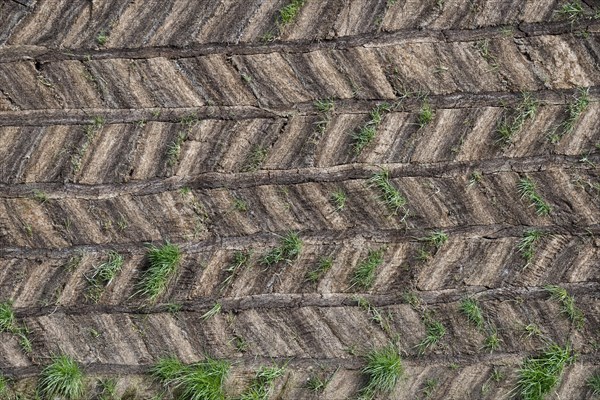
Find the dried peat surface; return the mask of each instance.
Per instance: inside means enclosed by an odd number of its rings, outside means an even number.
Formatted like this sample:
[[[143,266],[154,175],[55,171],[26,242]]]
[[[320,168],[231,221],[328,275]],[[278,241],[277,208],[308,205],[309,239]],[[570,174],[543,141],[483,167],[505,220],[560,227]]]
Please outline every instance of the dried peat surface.
[[[197,0],[0,0],[0,400],[350,399],[463,400],[496,399],[600,399],[600,3],[592,0]]]

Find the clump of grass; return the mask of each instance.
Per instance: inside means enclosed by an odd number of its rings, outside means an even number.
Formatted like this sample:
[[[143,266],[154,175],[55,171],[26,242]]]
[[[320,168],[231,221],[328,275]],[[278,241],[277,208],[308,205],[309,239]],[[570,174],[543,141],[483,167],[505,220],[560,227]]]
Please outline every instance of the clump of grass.
[[[518,242],[517,249],[526,262],[525,267],[529,266],[535,255],[536,244],[537,244],[545,234],[541,231],[533,229],[525,231],[523,238]]]
[[[408,291],[403,294],[403,300],[408,304],[414,309],[416,310],[420,308],[422,303],[422,302],[418,295],[414,292]]]
[[[590,391],[593,396],[600,396],[600,373],[595,373],[595,374],[588,378],[586,382],[586,384]]]
[[[502,119],[497,128],[498,140],[502,145],[507,145],[511,143],[513,136],[521,130],[528,119],[534,119],[538,106],[538,101],[532,97],[530,93],[523,93],[523,98],[519,105],[513,110],[513,117],[511,118],[506,117]]]
[[[159,248],[153,245],[148,246],[147,255],[149,262],[149,268],[145,271],[139,284],[140,289],[138,293],[149,298],[150,301],[154,301],[165,291],[170,280],[177,269],[181,260],[181,251],[177,245],[168,242]]]
[[[518,191],[520,195],[521,199],[528,199],[532,207],[535,207],[537,215],[542,216],[548,215],[551,211],[551,206],[538,194],[536,185],[530,178],[526,177],[519,180],[518,187]]]
[[[583,312],[575,305],[574,297],[570,296],[567,291],[563,288],[558,286],[552,285],[546,285],[545,289],[551,296],[551,298],[557,301],[561,304],[561,311],[568,316],[568,317],[577,329],[582,329],[584,325],[585,319]]]
[[[335,106],[333,100],[329,99],[319,100],[315,101],[314,105],[317,110],[323,115],[321,119],[315,123],[318,133],[324,133],[331,120],[331,117],[334,112]]]
[[[583,18],[585,13],[582,5],[579,0],[574,0],[563,5],[560,10],[557,11],[557,14],[566,18],[572,25],[580,19]]]
[[[269,251],[266,255],[262,257],[262,263],[267,266],[271,266],[284,261],[288,263],[292,263],[300,255],[303,244],[298,234],[294,232],[290,232],[284,237],[282,239],[279,246]]]
[[[497,332],[497,331],[493,330],[486,338],[484,342],[484,348],[490,351],[490,353],[499,349],[502,341]]]
[[[47,196],[44,192],[37,190],[33,190],[33,198],[37,201],[42,204],[48,201],[48,197]]]
[[[529,338],[535,336],[539,337],[542,336],[542,332],[540,328],[535,324],[532,323],[525,326],[524,325],[525,335]]]
[[[429,235],[425,237],[418,238],[418,240],[426,244],[417,250],[417,259],[420,261],[425,262],[429,261],[432,255],[430,246],[433,247],[436,252],[439,248],[447,242],[448,236],[444,231],[439,230],[433,232]]]
[[[329,99],[324,99],[322,100],[318,100],[314,102],[314,104],[318,111],[322,113],[328,113],[334,110],[334,104],[333,100]]]
[[[175,166],[179,160],[181,153],[181,147],[187,138],[188,137],[188,133],[184,131],[180,131],[177,135],[176,139],[170,143],[167,147],[167,166],[171,167]]]
[[[247,266],[250,260],[252,254],[251,250],[243,251],[244,250],[239,250],[234,252],[233,259],[225,271],[227,275],[223,281],[221,285],[221,290],[225,289],[225,288],[231,284],[234,278],[237,273],[242,267]]]
[[[543,400],[546,395],[552,391],[559,383],[565,366],[572,362],[574,358],[570,346],[562,347],[552,342],[542,354],[536,357],[530,357],[525,360],[522,366],[519,370],[519,379],[516,391],[523,400]]]
[[[261,367],[256,374],[249,388],[240,396],[239,400],[268,400],[273,390],[275,380],[283,375],[285,371],[285,367],[272,366],[268,367]]]
[[[279,10],[279,26],[284,27],[292,22],[296,19],[299,12],[301,8],[304,4],[306,0],[292,0],[285,6]]]
[[[112,400],[117,398],[117,380],[113,378],[108,378],[99,380],[100,394],[99,400]]]
[[[461,301],[460,306],[460,310],[475,327],[481,331],[484,327],[484,321],[483,314],[479,305],[478,301],[472,298],[466,298]]]
[[[353,147],[355,155],[359,155],[363,150],[366,147],[372,142],[375,137],[377,129],[381,123],[385,113],[390,111],[392,107],[387,103],[383,103],[376,106],[369,113],[370,118],[368,122],[360,128],[360,130],[352,135],[353,143]]]
[[[105,45],[108,40],[108,36],[106,32],[102,31],[103,32],[100,32],[96,38],[97,43],[101,46]]]
[[[343,210],[344,209],[346,205],[347,197],[346,193],[341,189],[337,189],[336,191],[332,193],[331,198],[335,206],[335,210],[339,212]]]
[[[319,375],[313,375],[307,380],[306,387],[310,390],[315,393],[322,393],[330,382],[337,371],[337,369],[334,371],[326,379]]]
[[[253,147],[247,158],[243,168],[242,167],[242,172],[253,172],[257,171],[262,164],[266,159],[268,154],[268,151],[266,147],[259,145]]]
[[[233,204],[235,209],[240,212],[244,212],[248,211],[248,207],[247,202],[242,199],[238,198],[234,198],[234,202]]]
[[[362,297],[356,297],[357,305],[362,309],[367,312],[373,322],[377,323],[382,329],[386,333],[391,336],[392,330],[388,320],[381,312],[379,309],[374,306],[366,299]],[[387,318],[391,319],[391,316],[388,312]]]
[[[424,354],[426,350],[430,349],[436,346],[439,342],[446,334],[446,330],[444,326],[441,322],[431,319],[425,319],[426,331],[426,337],[416,346],[420,355]]]
[[[499,67],[496,56],[492,52],[490,48],[490,39],[484,39],[486,40],[481,40],[475,43],[475,47],[479,53],[482,58],[488,63],[492,71],[496,71]]]
[[[438,249],[447,242],[448,238],[448,235],[444,232],[440,230],[433,232],[429,235],[425,237],[419,238],[419,240],[425,242],[430,245]]]
[[[0,398],[9,398],[8,396],[9,386],[9,382],[7,378],[5,378],[0,372]]]
[[[388,208],[395,216],[399,211],[404,209],[407,202],[406,198],[393,186],[390,180],[388,170],[384,170],[373,175],[369,180],[369,185],[377,187],[381,193],[381,198]]]
[[[84,374],[80,366],[72,357],[63,354],[54,356],[51,363],[43,369],[39,383],[39,391],[45,397],[51,399],[56,397],[68,399],[78,399],[82,397],[84,393]]]
[[[312,283],[318,282],[333,266],[333,257],[322,257],[319,261],[317,267],[309,271],[306,275],[306,280]]]
[[[210,319],[221,312],[222,307],[221,303],[217,302],[213,307],[200,317],[204,320]]]
[[[425,399],[427,399],[431,397],[440,382],[437,379],[433,378],[428,378],[425,383],[422,392]]]
[[[360,289],[367,290],[373,285],[375,278],[375,271],[383,262],[384,249],[381,248],[376,250],[369,250],[366,259],[360,261],[357,266],[351,279],[351,287],[357,286]]]
[[[568,105],[567,116],[565,120],[560,124],[550,136],[551,143],[556,144],[566,135],[571,133],[574,129],[578,120],[579,120],[581,115],[588,107],[590,102],[589,95],[589,88],[578,88],[573,101]]]
[[[247,341],[242,336],[238,334],[234,334],[232,341],[234,342],[234,345],[237,351],[244,353],[248,349],[249,345]]]
[[[482,182],[483,178],[483,176],[481,172],[479,171],[475,171],[470,175],[469,180],[469,182],[468,186],[471,187],[472,187]]]
[[[182,304],[178,303],[165,303],[164,306],[167,312],[172,313],[170,314],[175,314],[179,313],[182,309],[183,308]]]
[[[30,354],[32,351],[32,345],[30,339],[28,338],[29,330],[25,325],[21,326],[18,322],[13,309],[12,303],[8,301],[0,303],[0,332],[7,332],[17,336],[22,349],[26,354]]]
[[[361,399],[372,399],[379,394],[390,394],[395,388],[404,371],[401,357],[396,346],[392,343],[382,348],[373,350],[366,356],[366,366],[362,369],[362,373],[367,377],[368,381],[367,385],[360,391]]]
[[[90,285],[88,291],[88,295],[96,302],[98,301],[105,287],[107,287],[113,280],[121,269],[124,262],[124,257],[115,251],[110,251],[108,254],[108,259],[103,263],[96,267],[93,273],[90,277],[86,277]]]
[[[432,122],[435,114],[428,101],[426,99],[422,104],[418,114],[417,117],[417,123],[419,126],[419,128],[423,128],[431,122]]]
[[[11,302],[4,302],[0,304],[0,332],[8,332],[15,333],[18,329],[17,321],[15,316]]]
[[[183,364],[177,359],[173,357],[168,357],[159,360],[151,370],[151,374],[165,385],[173,388],[179,399],[192,400],[225,400],[225,396],[223,384],[229,372],[230,364],[225,361],[208,358],[201,362],[188,365]]]

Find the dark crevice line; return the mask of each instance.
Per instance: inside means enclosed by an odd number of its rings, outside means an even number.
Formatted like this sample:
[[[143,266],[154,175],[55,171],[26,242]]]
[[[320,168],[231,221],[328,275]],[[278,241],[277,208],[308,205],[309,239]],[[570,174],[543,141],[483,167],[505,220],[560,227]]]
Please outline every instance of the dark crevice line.
[[[64,125],[82,125],[91,123],[95,116],[103,116],[105,124],[137,124],[141,121],[152,122],[178,123],[184,118],[193,115],[202,120],[232,120],[289,118],[290,115],[305,116],[316,116],[320,114],[312,101],[266,108],[240,105],[233,106],[223,105],[218,106],[178,107],[171,108],[159,107],[128,109],[93,108],[85,109],[45,109],[10,111],[0,111],[0,126],[41,126]],[[432,95],[428,96],[428,101],[432,108],[437,110],[494,107],[506,107],[517,104],[522,101],[523,95],[519,92],[458,92],[448,94]],[[367,114],[375,105],[385,102],[395,105],[398,112],[417,112],[422,106],[422,99],[416,96],[400,100],[395,98],[381,99],[331,99],[335,102],[336,114]],[[543,105],[554,105],[565,106],[570,103],[578,89],[545,89],[529,93]],[[600,86],[589,86],[589,96],[592,101],[600,100]]]
[[[387,307],[402,304],[408,305],[404,297],[404,293],[388,294],[344,293],[294,293],[290,294],[280,293],[273,293],[231,298],[208,297],[193,301],[186,301],[179,303],[181,313],[204,313],[211,309],[217,300],[221,305],[221,312],[235,312],[251,310],[295,309],[307,307],[332,308],[357,307],[356,295],[360,295],[376,307]],[[543,287],[520,287],[512,286],[493,288],[477,286],[460,289],[449,289],[426,291],[414,291],[419,297],[422,305],[432,306],[456,303],[468,296],[475,298],[481,302],[524,301],[547,300],[551,297]],[[20,318],[35,318],[55,314],[59,315],[84,316],[103,314],[128,314],[141,315],[169,313],[168,304],[149,306],[141,304],[137,306],[113,305],[56,306],[16,308],[14,313]],[[585,298],[600,299],[600,282],[578,282],[576,283],[561,283],[560,286],[565,288],[580,301]]]
[[[563,235],[583,238],[593,236],[600,235],[600,224],[582,226],[564,225],[566,226],[552,225],[541,226],[507,225],[494,224],[496,225],[473,225],[430,227],[426,229],[381,229],[367,230],[363,227],[339,230],[301,231],[300,236],[305,243],[322,245],[326,243],[333,244],[355,239],[361,237],[373,243],[389,243],[418,242],[420,237],[424,237],[436,230],[442,230],[450,236],[480,237],[484,240],[492,240],[500,238],[521,238],[524,232],[533,228],[550,235]],[[38,259],[42,257],[49,259],[61,259],[74,254],[101,252],[113,250],[130,255],[141,255],[147,253],[143,242],[117,242],[104,244],[75,245],[62,248],[40,248],[3,246],[0,250],[0,258]],[[192,243],[188,241],[171,241],[180,247],[184,253],[193,254],[221,249],[243,249],[255,247],[258,242],[264,246],[276,245],[279,241],[289,231],[281,231],[229,237],[215,236],[200,242]]]
[[[195,44],[185,48],[172,46],[133,48],[103,49],[91,48],[69,49],[41,48],[21,48],[17,46],[8,47],[0,53],[0,64],[31,59],[41,63],[68,60],[138,59],[161,57],[172,59],[189,58],[213,54],[229,54],[242,55],[265,54],[276,52],[293,53],[304,53],[316,50],[331,49],[338,50],[361,46],[383,46],[401,43],[412,43],[435,42],[447,43],[476,41],[484,39],[507,38],[505,29],[507,25],[474,29],[458,29],[430,30],[414,29],[383,32],[373,32],[330,39],[305,39],[290,41],[276,41],[268,43],[252,42],[238,44],[222,43],[211,43]],[[570,34],[584,29],[594,31],[600,23],[593,19],[582,19],[573,24],[567,21],[524,23],[518,24],[509,37],[516,38]]]
[[[208,172],[193,176],[174,176],[162,179],[105,184],[51,183],[30,183],[0,184],[0,198],[30,198],[35,190],[43,192],[49,200],[68,198],[89,199],[107,199],[125,195],[143,196],[178,190],[185,187],[197,190],[226,189],[234,190],[279,185],[296,185],[310,183],[335,183],[353,180],[366,180],[384,168],[388,170],[391,178],[426,177],[443,178],[464,177],[476,170],[484,176],[502,173],[530,173],[559,170],[595,171],[594,166],[579,161],[584,157],[592,163],[600,163],[600,156],[595,154],[572,155],[547,155],[513,158],[502,158],[467,161],[450,161],[430,163],[395,163],[373,164],[357,163],[337,165],[328,167],[316,167],[264,170],[244,173]]]

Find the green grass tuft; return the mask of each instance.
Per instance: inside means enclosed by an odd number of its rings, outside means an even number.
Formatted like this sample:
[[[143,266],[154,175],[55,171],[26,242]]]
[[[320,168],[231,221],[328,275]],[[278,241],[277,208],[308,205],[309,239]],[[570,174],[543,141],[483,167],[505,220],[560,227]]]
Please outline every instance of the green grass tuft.
[[[572,362],[574,358],[570,346],[562,347],[553,343],[540,355],[536,357],[530,357],[525,360],[519,372],[519,378],[516,390],[522,400],[543,400],[559,383],[565,366]]]
[[[486,338],[484,342],[484,348],[490,351],[490,353],[491,353],[500,349],[501,344],[502,340],[499,336],[497,332],[498,331],[493,330]]]
[[[167,166],[171,167],[175,166],[179,160],[181,152],[181,147],[187,138],[188,136],[187,132],[182,131],[178,133],[176,139],[168,145],[167,150]]]
[[[200,317],[204,320],[210,319],[221,312],[222,307],[221,303],[217,302],[213,307]]]
[[[365,125],[362,126],[360,130],[352,135],[353,143],[353,147],[355,155],[359,155],[363,150],[366,147],[372,142],[376,135],[377,130],[383,119],[384,114],[388,112],[393,108],[389,103],[383,103],[374,107],[369,114],[370,118]]]
[[[571,321],[577,329],[582,329],[585,322],[585,318],[583,312],[575,305],[575,301],[573,297],[569,295],[565,288],[553,285],[546,285],[545,289],[551,296],[551,298],[557,301],[561,304],[561,309],[564,314],[566,314]]]
[[[375,279],[375,271],[383,262],[384,248],[374,250],[369,250],[366,259],[360,261],[357,266],[351,279],[351,287],[357,286],[359,289],[366,290],[370,288],[373,284]]]
[[[177,359],[173,357],[167,357],[159,360],[151,370],[152,375],[166,386],[171,386],[177,395],[176,399],[187,400],[225,400],[225,396],[223,384],[229,372],[230,366],[229,362],[207,358],[204,361],[188,365],[183,364]]]
[[[100,392],[98,400],[117,400],[117,380],[114,378],[105,378],[103,379],[99,379],[99,386]]]
[[[367,377],[368,381],[367,385],[360,391],[361,399],[372,399],[379,394],[390,394],[395,388],[403,372],[402,360],[397,348],[394,344],[390,344],[382,348],[373,350],[367,355],[366,359],[367,365],[362,369],[362,373]]]
[[[281,28],[291,23],[296,19],[299,12],[301,8],[304,4],[306,0],[291,0],[286,6],[279,10],[279,24]]]
[[[475,327],[481,331],[484,327],[484,320],[482,312],[478,302],[474,299],[470,298],[466,298],[461,301],[460,306],[460,310]]]
[[[407,201],[401,194],[392,184],[389,177],[389,171],[385,170],[373,175],[369,180],[369,185],[377,187],[381,193],[381,198],[388,208],[395,216],[400,210],[404,210]]]
[[[600,373],[595,373],[595,374],[588,378],[586,382],[586,384],[590,391],[593,396],[600,396]]]
[[[231,262],[226,270],[226,276],[221,285],[221,290],[223,290],[232,283],[238,271],[243,267],[248,265],[252,254],[251,250],[244,251],[240,250],[235,251],[232,262]]]
[[[306,280],[312,283],[316,283],[332,268],[333,264],[333,257],[322,257],[319,261],[317,267],[309,271],[306,275]]]
[[[96,267],[93,273],[90,277],[86,277],[90,285],[87,295],[95,302],[98,301],[105,287],[111,283],[121,269],[124,262],[124,257],[118,253],[111,250],[108,254],[108,259],[103,263]]]
[[[41,379],[39,382],[39,388],[40,392],[45,398],[54,399],[55,397],[64,398],[69,400],[82,398],[84,391],[84,375],[78,363],[72,357],[63,354],[52,357],[52,363],[44,368],[41,374]]]
[[[7,378],[5,378],[0,372],[0,398],[5,399],[9,398],[8,396],[9,386],[9,382]]]
[[[326,379],[320,375],[313,375],[307,380],[306,387],[310,390],[315,393],[322,393],[333,378],[338,369],[337,369],[331,373]]]
[[[475,47],[479,53],[482,58],[486,61],[491,68],[492,71],[497,71],[499,67],[498,63],[497,58],[491,50],[490,47],[490,39],[483,39],[485,40],[480,40],[475,43]]]
[[[424,399],[428,399],[432,396],[436,389],[439,384],[438,380],[434,378],[427,378],[425,382],[422,392],[424,397]]]
[[[297,259],[301,252],[303,244],[297,233],[291,232],[282,239],[279,246],[270,251],[262,257],[262,263],[267,266],[271,266],[279,263],[283,261],[290,263]]]
[[[560,10],[558,10],[557,14],[566,18],[572,25],[580,19],[584,17],[585,12],[581,3],[580,0],[575,0],[563,5]]]
[[[18,327],[16,319],[11,302],[4,302],[0,304],[0,332],[8,332],[13,333],[17,331]]]
[[[502,145],[507,145],[511,143],[513,136],[521,130],[528,119],[534,119],[538,106],[538,101],[532,97],[530,93],[523,93],[523,98],[519,105],[513,110],[513,118],[503,118],[497,128],[498,142]]]
[[[48,197],[47,196],[44,192],[37,190],[33,190],[33,198],[37,201],[42,204],[48,201]]]
[[[30,339],[28,338],[29,330],[25,325],[21,326],[17,321],[11,302],[0,303],[0,333],[7,332],[17,336],[20,345],[23,351],[27,354],[31,354],[32,350],[32,345]]]
[[[523,238],[518,242],[517,249],[526,262],[525,267],[529,266],[535,255],[536,244],[537,244],[545,234],[541,231],[533,229],[525,231]]]
[[[419,240],[427,243],[432,246],[433,246],[437,249],[438,249],[447,242],[448,238],[448,235],[444,232],[440,230],[433,232],[429,235],[425,237],[419,238]]]
[[[268,150],[266,147],[259,145],[253,147],[247,158],[243,168],[242,167],[242,172],[256,172],[266,159],[268,154]]]
[[[578,88],[573,101],[568,105],[567,116],[565,120],[550,134],[550,139],[551,143],[556,144],[566,135],[571,133],[574,129],[583,112],[588,108],[590,102],[589,95],[589,88]]]
[[[335,210],[339,212],[343,210],[344,209],[346,205],[347,197],[346,193],[341,189],[337,189],[336,191],[332,193],[331,198],[335,206]]]
[[[250,386],[241,396],[238,400],[268,400],[270,397],[273,390],[275,380],[283,375],[285,371],[285,367],[271,366],[269,367],[262,367],[259,369]]]
[[[428,101],[426,99],[422,104],[421,108],[417,116],[417,122],[419,126],[419,128],[423,128],[431,122],[432,122],[435,114]]]
[[[314,104],[318,111],[322,113],[328,113],[334,110],[334,104],[333,100],[329,99],[324,99],[322,100],[318,100],[314,102]]]
[[[526,177],[522,179],[521,178],[517,186],[521,199],[528,199],[532,206],[536,208],[537,215],[541,216],[545,216],[550,214],[551,210],[551,206],[538,194],[536,185],[530,178]]]
[[[420,355],[424,354],[426,350],[430,349],[436,346],[439,342],[446,334],[446,330],[444,326],[441,322],[434,320],[425,320],[426,330],[426,337],[416,346]]]
[[[106,32],[102,31],[97,35],[96,40],[98,44],[98,45],[102,46],[105,45],[108,40],[108,36]]]
[[[372,321],[378,324],[382,329],[386,333],[391,336],[392,334],[392,329],[388,320],[380,310],[374,306],[366,299],[362,297],[355,297],[354,300],[356,300],[358,307],[366,311]],[[388,312],[388,318],[392,319],[391,316]]]
[[[146,296],[153,302],[165,291],[170,280],[176,271],[181,260],[181,252],[178,246],[167,242],[163,246],[159,247],[152,245],[148,246],[147,255],[149,262],[149,268],[145,271],[139,284],[139,294]]]
[[[325,132],[331,120],[335,107],[333,100],[329,99],[324,99],[322,100],[318,100],[313,103],[315,107],[321,115],[321,119],[315,123],[317,128],[317,132],[321,134]],[[315,143],[318,143],[318,139],[315,138]]]

